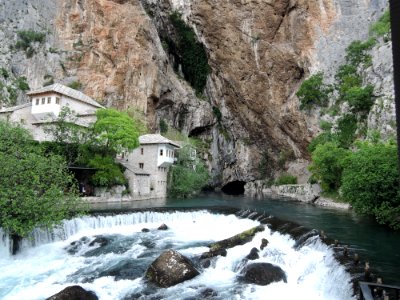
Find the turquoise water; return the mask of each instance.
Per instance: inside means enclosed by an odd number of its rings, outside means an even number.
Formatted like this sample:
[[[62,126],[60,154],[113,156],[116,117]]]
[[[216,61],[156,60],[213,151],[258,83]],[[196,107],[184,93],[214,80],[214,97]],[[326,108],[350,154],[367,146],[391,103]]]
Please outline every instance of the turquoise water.
[[[191,199],[170,199],[164,200],[142,201],[120,204],[111,204],[107,207],[113,209],[123,208],[121,209],[152,207],[231,207],[256,210],[260,212],[264,212],[282,219],[298,223],[311,229],[323,230],[328,237],[339,240],[341,244],[348,245],[360,255],[362,261],[369,261],[373,271],[383,278],[384,283],[400,285],[400,232],[395,232],[376,224],[372,218],[360,217],[350,211],[346,211],[316,207],[308,204],[290,201],[283,199],[274,199],[268,198],[258,199],[241,196],[228,196],[220,194],[207,194],[209,195]]]

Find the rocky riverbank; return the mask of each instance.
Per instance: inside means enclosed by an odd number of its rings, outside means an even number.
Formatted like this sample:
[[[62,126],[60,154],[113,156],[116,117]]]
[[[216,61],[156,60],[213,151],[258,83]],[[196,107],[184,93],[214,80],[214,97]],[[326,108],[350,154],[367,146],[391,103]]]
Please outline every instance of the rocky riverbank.
[[[260,181],[253,181],[255,182],[250,182],[245,185],[245,195],[253,197],[277,196],[286,198],[323,207],[348,210],[351,209],[351,205],[347,203],[340,203],[333,200],[325,197],[321,197],[322,188],[317,184],[299,184],[274,186],[267,186],[266,182]]]

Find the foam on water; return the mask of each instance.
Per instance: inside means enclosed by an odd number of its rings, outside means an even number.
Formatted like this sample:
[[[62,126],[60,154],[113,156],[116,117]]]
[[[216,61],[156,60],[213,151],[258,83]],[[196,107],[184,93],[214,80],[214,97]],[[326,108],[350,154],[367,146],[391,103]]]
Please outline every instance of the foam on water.
[[[35,238],[30,242],[26,241],[22,252],[14,257],[2,255],[0,259],[0,299],[44,299],[71,285],[78,284],[84,288],[93,291],[102,299],[121,299],[133,294],[148,294],[160,296],[161,299],[174,299],[196,298],[203,289],[212,288],[217,296],[213,299],[325,299],[330,300],[353,299],[350,278],[341,265],[334,259],[332,250],[315,238],[298,250],[294,249],[295,241],[287,236],[271,232],[268,228],[263,232],[258,232],[252,242],[229,249],[227,257],[220,257],[207,269],[202,270],[200,275],[193,279],[167,289],[150,289],[142,278],[145,269],[164,249],[173,248],[191,258],[208,250],[207,246],[210,242],[224,239],[258,225],[257,221],[239,218],[233,215],[212,214],[206,211],[198,212],[179,212],[167,213],[147,212],[113,216],[86,217],[67,221],[54,233],[39,231],[35,232]],[[259,252],[260,258],[254,262],[268,262],[280,266],[287,274],[287,283],[280,282],[264,286],[241,284],[237,279],[243,265],[243,260],[253,247],[259,248],[262,238],[267,238],[270,242],[265,249]],[[97,255],[86,255],[91,251],[101,249],[86,243],[74,254],[69,254],[65,249],[72,242],[87,236],[90,240],[99,235],[112,236],[120,248]],[[109,269],[124,260],[135,263],[141,275],[137,278],[117,280],[115,276],[99,276],[101,272]],[[154,230],[163,223],[167,224],[170,230],[164,231]],[[1,253],[9,246],[9,242],[2,238]],[[147,233],[141,233],[142,228],[152,229]],[[145,243],[152,243],[151,248]]]

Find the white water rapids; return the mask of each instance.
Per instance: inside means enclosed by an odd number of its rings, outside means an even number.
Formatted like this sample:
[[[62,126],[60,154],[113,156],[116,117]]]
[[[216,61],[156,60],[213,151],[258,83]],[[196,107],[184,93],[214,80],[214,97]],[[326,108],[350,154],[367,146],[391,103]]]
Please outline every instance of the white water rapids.
[[[272,232],[266,227],[264,232],[257,233],[253,240],[247,244],[229,249],[226,257],[218,257],[210,267],[201,271],[200,275],[188,281],[166,289],[157,289],[149,286],[143,278],[144,273],[150,263],[165,249],[175,249],[189,258],[193,258],[208,250],[207,245],[211,242],[224,239],[256,226],[259,222],[230,215],[216,214],[205,211],[195,212],[139,212],[130,214],[79,218],[64,222],[62,227],[50,235],[43,232],[37,231],[33,240],[24,243],[22,251],[14,257],[8,255],[9,240],[0,231],[0,299],[32,300],[45,299],[69,286],[78,284],[88,290],[94,291],[101,300],[136,299],[201,299],[201,292],[207,289],[213,289],[213,299],[263,299],[330,300],[353,299],[350,276],[333,257],[334,252],[316,238],[299,249],[294,249],[295,241],[288,236]],[[243,265],[243,260],[253,247],[260,247],[262,238],[268,239],[269,243],[265,249],[259,252],[260,258],[253,262],[269,262],[282,268],[287,273],[287,283],[279,282],[264,286],[240,283],[237,278]],[[103,248],[98,244],[88,245],[97,236],[105,236],[112,242]],[[127,271],[121,275],[114,272],[121,265],[127,267]],[[65,249],[71,249],[70,243],[80,240],[78,246],[70,253]],[[170,228],[166,231],[160,231],[156,228],[164,223]],[[148,228],[151,232],[142,232],[142,228]]]

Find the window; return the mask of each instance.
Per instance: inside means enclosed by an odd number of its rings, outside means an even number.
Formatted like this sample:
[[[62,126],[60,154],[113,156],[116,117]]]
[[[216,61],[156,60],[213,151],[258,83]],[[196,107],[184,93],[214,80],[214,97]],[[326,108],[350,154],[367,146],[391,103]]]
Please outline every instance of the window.
[[[56,104],[60,104],[60,98],[58,97],[56,97]]]
[[[141,155],[145,154],[144,153],[144,149],[142,147],[141,149]]]
[[[45,104],[45,98],[42,98],[41,101],[42,104]]]
[[[36,98],[36,105],[39,105],[39,98]]]
[[[160,149],[160,156],[163,156],[163,149]]]
[[[139,168],[142,169],[144,168],[144,163],[139,163]]]
[[[50,104],[51,102],[51,97],[48,97],[47,99],[47,103]]]

